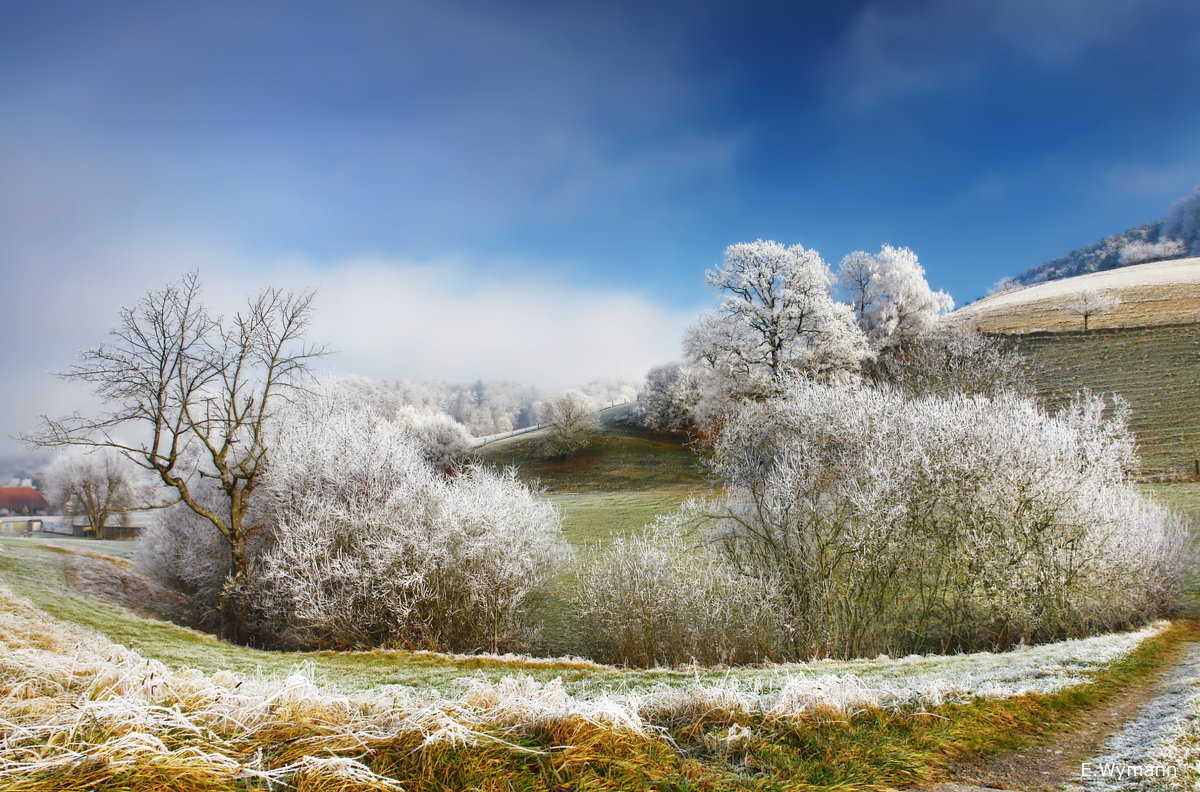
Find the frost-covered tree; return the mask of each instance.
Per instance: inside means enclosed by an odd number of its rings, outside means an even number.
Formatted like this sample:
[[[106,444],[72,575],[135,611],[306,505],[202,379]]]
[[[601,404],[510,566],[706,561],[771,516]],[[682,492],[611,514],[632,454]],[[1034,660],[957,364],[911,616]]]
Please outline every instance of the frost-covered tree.
[[[1161,235],[1164,239],[1178,240],[1183,248],[1182,252],[1189,256],[1200,256],[1200,186],[1195,191],[1174,204],[1163,219]]]
[[[779,582],[795,657],[989,649],[1123,628],[1171,611],[1179,584],[1187,530],[1177,516],[1141,497],[1122,477],[1135,461],[1124,410],[1109,411],[1098,397],[1079,400],[1057,415],[1046,414],[1032,401],[1004,394],[993,399],[963,396],[908,398],[899,391],[796,380],[776,399],[745,403],[720,435],[713,458],[729,494],[709,512],[719,519],[717,537],[740,570]]]
[[[684,350],[691,363],[708,367],[733,395],[771,392],[781,378],[793,373],[822,377],[855,370],[869,351],[850,307],[832,298],[833,275],[818,253],[799,245],[786,247],[774,241],[760,241],[731,245],[725,252],[723,266],[706,274],[706,282],[724,297],[718,310],[704,314],[687,333]]]
[[[350,375],[322,377],[329,389],[338,391],[347,403],[369,405],[373,413],[394,419],[403,407],[412,407],[422,414],[447,414],[464,426],[469,433],[478,436],[500,433],[534,424],[534,404],[543,396],[534,388],[510,382],[478,381],[471,384],[452,384],[443,382],[385,381]]]
[[[553,456],[563,456],[576,453],[591,443],[599,429],[596,404],[582,392],[577,390],[568,390],[542,403],[538,409],[539,422],[544,428],[542,446],[546,453]]]
[[[325,376],[307,388],[303,398],[297,400],[295,406],[316,420],[326,416],[343,413],[362,413],[400,428],[417,443],[427,461],[437,469],[447,471],[467,460],[472,448],[471,438],[464,426],[439,410],[435,401],[422,401],[419,406],[402,401],[400,391],[381,382],[359,377]]]
[[[1157,242],[1152,242],[1137,240],[1126,243],[1120,250],[1119,258],[1121,265],[1130,265],[1148,262],[1167,260],[1177,258],[1183,255],[1185,251],[1185,246],[1182,241],[1174,239],[1163,239]]]
[[[113,449],[99,448],[90,451],[79,447],[67,447],[57,452],[41,475],[43,485],[52,502],[66,514],[79,514],[87,517],[93,538],[103,538],[105,529],[114,518],[151,503],[153,496],[143,471]]]
[[[876,256],[857,250],[844,257],[839,270],[839,286],[849,297],[860,326],[877,343],[913,337],[932,328],[939,317],[953,308],[953,299],[946,292],[932,290],[926,280],[924,269],[912,249],[885,244]]]
[[[1063,305],[1064,310],[1081,318],[1083,322],[1083,330],[1087,331],[1089,327],[1089,320],[1093,317],[1105,314],[1117,308],[1122,302],[1119,297],[1094,290],[1083,290]]]
[[[679,431],[689,429],[697,425],[695,410],[703,395],[703,375],[697,369],[676,362],[654,367],[647,373],[644,385],[638,393],[634,411],[635,418],[642,426],[659,431]]]
[[[605,378],[592,381],[578,389],[600,407],[604,407],[627,403],[635,400],[642,384],[638,381],[622,378]]]

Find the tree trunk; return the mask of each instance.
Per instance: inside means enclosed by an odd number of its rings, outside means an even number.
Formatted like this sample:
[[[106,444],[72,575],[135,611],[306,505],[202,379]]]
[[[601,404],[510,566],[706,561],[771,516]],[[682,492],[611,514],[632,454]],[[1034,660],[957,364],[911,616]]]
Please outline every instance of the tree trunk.
[[[241,528],[240,514],[236,519],[229,540],[231,557],[230,574],[223,588],[218,606],[221,614],[222,635],[226,640],[245,646],[249,640],[248,612],[249,606],[247,589],[249,581],[249,572],[247,558],[247,539]]]

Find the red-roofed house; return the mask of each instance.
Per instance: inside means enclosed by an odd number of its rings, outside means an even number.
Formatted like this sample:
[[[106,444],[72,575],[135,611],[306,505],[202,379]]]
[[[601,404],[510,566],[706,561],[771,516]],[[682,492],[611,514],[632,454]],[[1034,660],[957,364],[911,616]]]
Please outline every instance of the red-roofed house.
[[[0,515],[31,515],[46,514],[49,508],[49,504],[39,492],[31,487],[0,487]]]

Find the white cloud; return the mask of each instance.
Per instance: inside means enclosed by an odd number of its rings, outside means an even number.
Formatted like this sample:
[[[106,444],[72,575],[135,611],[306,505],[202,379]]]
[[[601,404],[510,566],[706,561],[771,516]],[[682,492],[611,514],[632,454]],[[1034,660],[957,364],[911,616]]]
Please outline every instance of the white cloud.
[[[31,327],[6,358],[6,375],[21,387],[8,388],[0,418],[0,433],[6,436],[33,428],[37,414],[96,408],[85,392],[57,381],[46,372],[68,367],[79,350],[102,341],[120,306],[131,304],[146,290],[164,285],[190,268],[199,268],[209,303],[219,312],[235,311],[244,297],[268,285],[294,290],[317,289],[316,316],[309,338],[336,350],[320,367],[381,378],[470,380],[502,378],[549,388],[569,387],[603,376],[640,376],[653,364],[677,357],[682,330],[698,311],[668,308],[643,294],[602,289],[550,279],[542,267],[502,278],[460,260],[428,263],[364,257],[325,264],[300,261],[265,262],[177,239],[161,239],[112,255],[91,254],[87,271],[26,271],[18,274],[10,327]],[[0,456],[21,451],[16,443],[0,440]],[[172,262],[168,271],[155,264]]]

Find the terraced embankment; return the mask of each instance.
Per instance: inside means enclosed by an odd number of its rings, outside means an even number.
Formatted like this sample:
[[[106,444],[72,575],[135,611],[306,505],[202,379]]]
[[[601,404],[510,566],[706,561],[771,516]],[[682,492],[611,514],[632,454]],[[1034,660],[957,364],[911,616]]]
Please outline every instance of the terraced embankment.
[[[1139,441],[1141,461],[1145,468],[1194,472],[1200,448],[1200,324],[1191,324],[1018,335],[1011,338],[1032,363],[1038,392],[1052,407],[1084,389],[1097,393],[1118,393],[1130,403],[1132,427]]]

